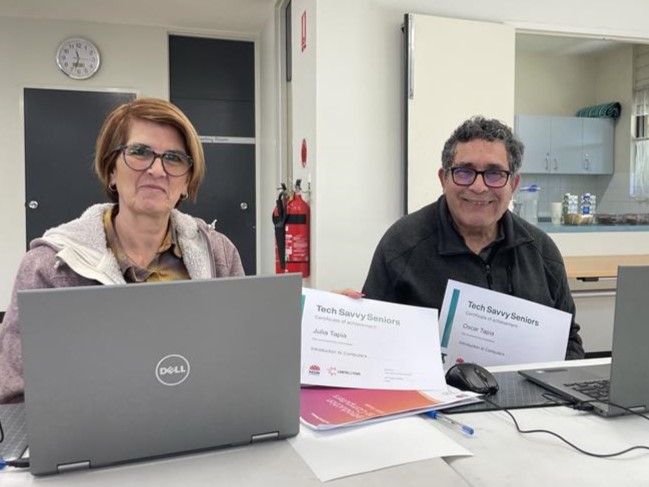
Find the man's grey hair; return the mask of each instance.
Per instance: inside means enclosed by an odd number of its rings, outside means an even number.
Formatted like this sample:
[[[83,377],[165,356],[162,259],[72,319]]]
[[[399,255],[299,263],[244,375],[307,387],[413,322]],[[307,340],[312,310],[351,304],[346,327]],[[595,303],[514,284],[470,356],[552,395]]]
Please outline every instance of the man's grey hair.
[[[456,154],[457,143],[466,143],[475,140],[482,140],[490,142],[499,141],[503,142],[506,148],[510,171],[515,174],[520,170],[524,152],[524,145],[507,125],[496,119],[487,119],[482,116],[474,116],[464,122],[457,128],[446,142],[442,152],[442,167],[448,171],[451,167]]]

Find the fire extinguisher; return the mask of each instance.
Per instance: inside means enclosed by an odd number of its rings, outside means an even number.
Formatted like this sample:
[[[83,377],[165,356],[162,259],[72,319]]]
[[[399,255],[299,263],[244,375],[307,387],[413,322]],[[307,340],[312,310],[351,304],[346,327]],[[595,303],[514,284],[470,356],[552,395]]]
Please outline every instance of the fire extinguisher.
[[[276,273],[285,273],[300,272],[304,278],[310,276],[310,211],[309,207],[300,194],[300,180],[296,180],[296,191],[287,191],[284,184],[276,202],[276,206],[273,212],[273,222],[275,227],[276,247]]]

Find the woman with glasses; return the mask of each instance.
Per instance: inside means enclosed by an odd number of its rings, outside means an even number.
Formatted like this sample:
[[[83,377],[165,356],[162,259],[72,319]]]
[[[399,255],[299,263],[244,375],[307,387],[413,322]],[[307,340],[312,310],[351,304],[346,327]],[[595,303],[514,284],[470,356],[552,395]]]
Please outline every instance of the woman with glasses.
[[[442,166],[438,172],[444,194],[435,202],[402,218],[389,229],[378,244],[362,293],[345,290],[344,294],[405,304],[441,309],[447,283],[449,279],[505,293],[568,312],[573,316],[566,351],[567,359],[583,358],[584,352],[575,319],[575,306],[569,290],[566,272],[560,252],[552,240],[543,231],[511,213],[508,207],[519,184],[524,147],[508,126],[496,120],[474,117],[460,125],[446,142],[442,154]]]
[[[49,230],[40,238],[33,241],[19,269],[10,305],[0,332],[0,403],[22,400],[23,390],[22,366],[16,293],[20,289],[178,280],[244,275],[239,254],[230,240],[200,220],[176,210],[179,203],[186,198],[195,199],[205,173],[205,162],[200,140],[192,124],[179,109],[167,101],[143,98],[120,106],[107,117],[100,131],[95,148],[95,171],[111,203],[96,204],[87,209],[79,218]]]

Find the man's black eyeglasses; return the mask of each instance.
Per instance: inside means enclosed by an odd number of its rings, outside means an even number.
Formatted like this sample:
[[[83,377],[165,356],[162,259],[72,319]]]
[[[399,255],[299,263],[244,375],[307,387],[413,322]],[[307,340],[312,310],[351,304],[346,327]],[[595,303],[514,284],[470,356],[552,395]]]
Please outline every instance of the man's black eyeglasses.
[[[489,169],[482,171],[478,171],[469,167],[455,167],[448,170],[451,172],[452,178],[454,183],[460,186],[471,186],[475,181],[478,175],[481,175],[486,186],[492,188],[503,188],[507,183],[512,172],[499,169]]]
[[[124,161],[129,168],[135,171],[142,172],[148,170],[154,163],[156,158],[160,158],[164,170],[167,175],[176,177],[185,175],[189,172],[193,165],[193,160],[189,155],[183,152],[173,151],[168,151],[161,154],[154,151],[151,147],[141,144],[132,144],[130,145],[120,145],[116,150],[122,153]]]

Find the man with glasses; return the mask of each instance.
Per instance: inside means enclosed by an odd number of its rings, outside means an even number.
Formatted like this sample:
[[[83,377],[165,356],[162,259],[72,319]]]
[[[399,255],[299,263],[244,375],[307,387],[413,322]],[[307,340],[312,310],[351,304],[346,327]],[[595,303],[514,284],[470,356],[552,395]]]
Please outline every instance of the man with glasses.
[[[524,147],[509,127],[498,121],[477,116],[462,123],[445,143],[442,153],[442,166],[438,172],[444,194],[435,202],[397,221],[384,235],[375,252],[363,290],[366,298],[441,309],[447,283],[450,279],[508,294],[568,312],[573,315],[566,353],[568,359],[584,358],[584,352],[575,319],[575,307],[568,285],[566,272],[560,252],[554,243],[543,231],[511,213],[508,207],[519,184]]]

